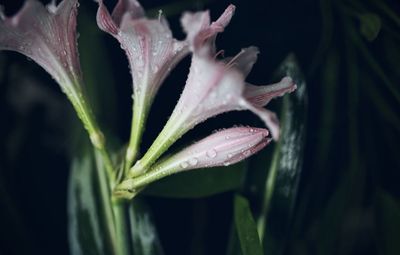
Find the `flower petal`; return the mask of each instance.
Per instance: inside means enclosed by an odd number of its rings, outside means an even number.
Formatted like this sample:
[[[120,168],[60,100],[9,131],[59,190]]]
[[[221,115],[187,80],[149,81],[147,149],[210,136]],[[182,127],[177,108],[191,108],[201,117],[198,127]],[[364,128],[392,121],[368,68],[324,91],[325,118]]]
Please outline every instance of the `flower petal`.
[[[0,49],[7,50],[16,51],[25,55],[31,58],[46,70],[62,87],[64,91],[68,94],[71,90],[70,86],[77,85],[81,79],[81,74],[76,43],[76,28],[77,0],[64,0],[57,6],[51,4],[46,8],[38,0],[27,0],[20,11],[12,17],[4,17],[0,22],[0,28],[1,32],[0,39]]]
[[[231,165],[243,160],[253,155],[265,147],[271,140],[268,136],[268,129],[245,127],[237,127],[219,131],[189,146],[177,153],[162,159],[157,163],[145,174],[133,179],[128,179],[119,184],[114,191],[115,195],[127,198],[131,198],[140,190],[148,184],[164,177],[170,175],[183,171],[202,168]]]
[[[282,96],[287,93],[291,93],[296,89],[296,85],[290,77],[285,77],[279,82],[274,84],[263,86],[257,86],[249,84],[246,85],[244,93],[245,98],[254,105],[257,106],[262,107],[269,103],[271,99]]]
[[[128,18],[133,19],[145,18],[145,14],[144,10],[137,0],[119,0],[114,9],[112,14],[112,18],[114,19],[117,24],[121,24],[122,20],[125,15],[129,15],[130,17]]]
[[[154,169],[163,169],[163,171],[180,171],[206,167],[227,166],[238,162],[254,154],[267,145],[270,141],[267,129],[247,127],[236,127],[215,132],[215,133],[184,149],[166,160],[160,160],[161,163],[154,166]]]
[[[247,77],[254,65],[257,60],[257,57],[259,53],[259,51],[257,47],[251,46],[252,47],[245,48],[240,51],[236,56],[228,58],[223,59],[225,60],[223,61],[227,63],[227,66],[236,68],[238,70],[242,73],[244,77]]]
[[[142,97],[153,98],[159,87],[172,68],[185,56],[189,53],[186,43],[177,40],[173,38],[170,28],[164,18],[156,19],[148,19],[144,17],[144,11],[138,2],[134,0],[119,0],[111,16],[101,0],[98,0],[99,8],[97,14],[97,21],[100,28],[114,36],[121,44],[121,46],[126,52],[132,72],[134,86],[137,91],[143,93]]]
[[[224,31],[224,29],[230,22],[235,10],[235,6],[231,4],[226,9],[223,14],[219,17],[217,21],[210,23],[210,16],[209,11],[200,12],[192,13],[188,12],[183,15],[181,19],[181,23],[187,35],[187,40],[190,46],[192,51],[200,49],[206,42],[209,42],[212,54],[215,54],[215,39],[217,34]]]
[[[256,48],[250,48],[247,50],[242,50],[242,54],[232,61],[239,63],[235,68],[222,62],[215,61],[212,57],[203,54],[204,45],[201,49],[195,50],[193,54],[191,67],[185,87],[177,104],[170,118],[161,132],[142,159],[130,170],[130,177],[136,176],[146,171],[159,157],[165,151],[178,139],[185,133],[201,122],[207,119],[222,113],[237,110],[250,110],[261,118],[270,130],[273,138],[276,140],[279,136],[279,123],[275,114],[262,107],[274,97],[294,90],[295,86],[292,82],[290,78],[284,78],[279,85],[265,86],[256,89],[250,86],[246,95],[246,89],[248,85],[244,82],[244,77],[249,71],[249,66],[244,63],[241,59],[254,59],[257,52]],[[238,70],[241,66],[245,70]]]
[[[163,129],[141,160],[131,169],[130,174],[132,176],[138,175],[147,169],[166,150],[178,139],[185,133],[199,123],[211,117],[237,108],[244,88],[244,84],[242,74],[233,69],[227,69],[223,63],[216,62],[210,57],[194,54],[192,58],[192,63],[186,84],[181,96],[170,117]]]
[[[185,41],[179,41],[174,38],[167,22],[162,16],[157,19],[147,19],[144,15],[143,9],[136,0],[119,0],[111,15],[101,0],[98,0],[99,6],[97,14],[97,22],[99,27],[104,31],[110,34],[120,42],[121,48],[125,50],[129,63],[132,75],[133,85],[133,97],[134,101],[133,110],[132,129],[126,157],[128,166],[138,152],[143,129],[151,104],[163,81],[180,60],[190,52]]]

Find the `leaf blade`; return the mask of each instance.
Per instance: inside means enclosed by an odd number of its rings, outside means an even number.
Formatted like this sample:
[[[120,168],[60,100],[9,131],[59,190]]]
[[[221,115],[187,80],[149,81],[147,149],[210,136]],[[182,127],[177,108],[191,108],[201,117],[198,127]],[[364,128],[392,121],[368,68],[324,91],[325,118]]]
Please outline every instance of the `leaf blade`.
[[[235,225],[241,248],[243,255],[263,255],[263,250],[259,238],[257,230],[256,224],[252,215],[249,204],[246,198],[239,195],[234,197],[234,217]]]

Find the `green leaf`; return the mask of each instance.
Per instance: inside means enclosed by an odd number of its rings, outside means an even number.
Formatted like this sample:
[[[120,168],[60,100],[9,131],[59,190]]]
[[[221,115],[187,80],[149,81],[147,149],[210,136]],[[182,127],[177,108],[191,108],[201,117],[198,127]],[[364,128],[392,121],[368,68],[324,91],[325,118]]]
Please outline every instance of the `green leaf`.
[[[132,242],[133,252],[134,255],[153,255],[155,254],[160,255],[164,254],[160,241],[158,237],[157,232],[152,219],[151,213],[148,206],[139,198],[135,198],[131,203],[128,210],[130,223],[130,234]]]
[[[359,16],[360,22],[360,31],[363,36],[369,41],[373,41],[378,35],[381,28],[382,24],[381,20],[379,16],[373,13],[366,13]]]
[[[219,167],[193,170],[193,171],[184,172],[171,176],[169,176],[150,185],[144,191],[145,194],[164,197],[185,198],[197,198],[209,196],[228,191],[231,191],[237,189],[241,186],[246,165],[245,161],[228,167]]]
[[[109,191],[101,189],[103,180],[101,172],[105,173],[105,169],[100,165],[99,167],[100,162],[95,162],[95,158],[88,145],[86,146],[82,153],[73,160],[71,174],[69,183],[68,206],[69,230],[69,239],[71,254],[78,255],[80,254],[85,255],[132,254],[131,247],[135,255],[163,254],[161,246],[148,207],[146,207],[145,202],[137,198],[127,206],[124,204],[111,203]],[[117,231],[123,231],[123,236],[118,235]]]
[[[101,213],[101,208],[98,200],[97,179],[94,158],[88,147],[81,155],[73,160],[68,190],[68,223],[69,241],[71,254],[77,255],[81,254],[84,255],[111,254],[110,241],[105,236],[104,219]]]
[[[281,135],[274,151],[272,160],[266,181],[263,201],[261,207],[261,211],[257,220],[258,229],[260,236],[264,244],[264,250],[266,254],[280,254],[284,253],[285,243],[291,232],[291,225],[297,193],[299,180],[302,167],[305,138],[305,129],[307,106],[307,99],[306,84],[296,60],[293,55],[289,55],[284,61],[279,70],[279,76],[287,75],[293,78],[298,87],[296,91],[291,94],[284,97],[280,118],[281,126]],[[264,170],[267,164],[257,166]]]
[[[241,196],[237,195],[234,200],[234,217],[235,225],[240,244],[241,250],[243,255],[263,255],[263,249],[262,249],[257,231],[257,228],[250,209],[247,199]]]
[[[400,205],[399,201],[396,201],[395,198],[388,193],[382,190],[378,191],[375,202],[375,218],[376,222],[378,247],[380,254],[391,255],[395,255],[400,254],[400,244],[399,240],[400,234]]]

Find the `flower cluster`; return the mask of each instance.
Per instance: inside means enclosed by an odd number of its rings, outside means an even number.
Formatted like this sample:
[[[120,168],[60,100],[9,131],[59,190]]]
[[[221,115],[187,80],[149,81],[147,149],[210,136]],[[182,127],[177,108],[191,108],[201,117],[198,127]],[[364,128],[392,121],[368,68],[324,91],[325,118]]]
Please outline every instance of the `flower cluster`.
[[[241,50],[236,56],[223,59],[217,59],[215,42],[217,34],[223,32],[234,14],[235,6],[230,5],[216,21],[212,22],[208,11],[184,14],[181,19],[182,26],[187,35],[185,40],[178,40],[174,38],[166,20],[162,15],[155,19],[147,18],[143,9],[136,0],[119,0],[110,15],[102,0],[98,0],[97,21],[99,28],[117,39],[127,56],[131,70],[133,85],[133,114],[130,140],[126,151],[124,180],[115,187],[115,195],[130,198],[149,183],[168,175],[185,170],[233,164],[250,156],[266,146],[271,140],[279,138],[279,125],[276,115],[263,107],[272,99],[295,90],[296,86],[290,77],[284,77],[280,82],[270,85],[252,85],[244,81],[257,59],[258,51],[257,47],[249,47]],[[90,134],[95,145],[101,136],[89,107],[85,102],[82,86],[83,80],[81,74],[76,44],[76,22],[77,0],[63,0],[58,6],[51,4],[46,8],[35,0],[28,0],[18,15],[10,18],[3,17],[0,23],[0,49],[17,51],[33,59],[55,78],[69,98],[83,121]],[[185,87],[169,119],[160,133],[143,157],[138,159],[141,137],[145,129],[146,120],[155,95],[172,69],[188,54],[191,54],[191,64]],[[200,123],[221,113],[248,109],[262,119],[268,129],[247,127],[231,128],[219,131],[176,153],[164,158],[159,159],[180,137]]]

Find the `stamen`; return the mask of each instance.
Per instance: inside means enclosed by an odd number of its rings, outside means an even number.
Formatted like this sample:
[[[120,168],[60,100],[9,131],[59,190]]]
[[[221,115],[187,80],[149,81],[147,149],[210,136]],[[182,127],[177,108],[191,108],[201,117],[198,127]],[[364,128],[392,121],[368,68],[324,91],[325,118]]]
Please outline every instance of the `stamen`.
[[[221,56],[223,59],[224,55],[224,50],[220,50],[215,54],[214,59],[217,59],[218,56]]]
[[[245,51],[243,48],[239,53],[232,58],[226,65],[226,68],[229,69],[235,65],[235,63],[234,63],[236,59],[238,59],[240,55],[242,55]]]
[[[163,11],[160,9],[158,12],[158,21],[161,21],[161,19],[163,15]]]

